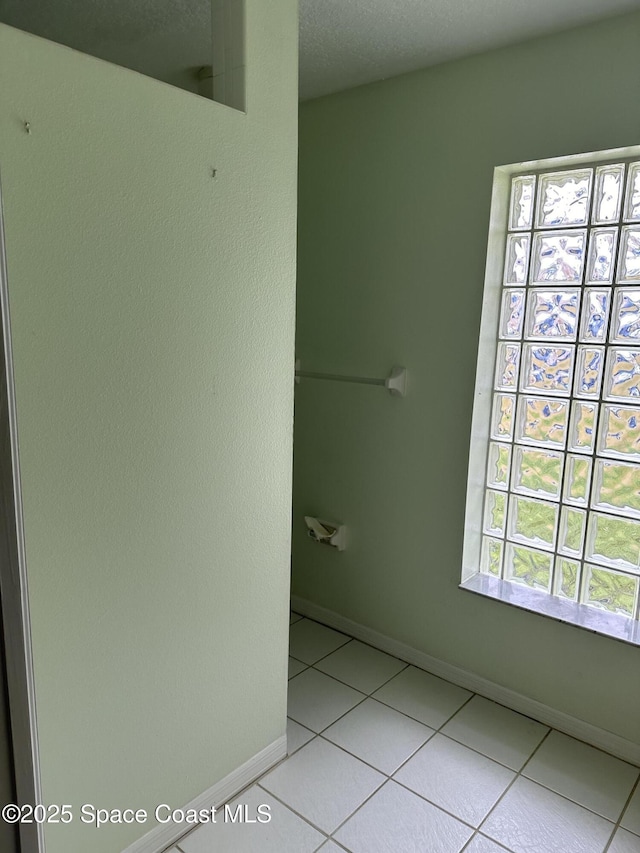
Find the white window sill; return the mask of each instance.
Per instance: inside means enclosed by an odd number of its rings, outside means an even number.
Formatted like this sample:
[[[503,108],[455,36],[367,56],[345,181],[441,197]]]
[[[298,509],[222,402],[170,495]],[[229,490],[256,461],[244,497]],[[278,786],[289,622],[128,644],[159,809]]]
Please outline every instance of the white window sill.
[[[595,633],[613,638],[631,645],[640,646],[640,622],[624,616],[612,613],[535,590],[520,584],[503,580],[484,574],[476,574],[461,584],[459,588],[560,621],[580,627]]]

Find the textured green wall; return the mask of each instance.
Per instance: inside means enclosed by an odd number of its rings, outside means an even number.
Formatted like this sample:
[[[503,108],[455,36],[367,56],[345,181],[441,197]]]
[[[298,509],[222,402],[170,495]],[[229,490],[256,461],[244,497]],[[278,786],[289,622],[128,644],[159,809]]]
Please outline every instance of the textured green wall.
[[[248,115],[244,115],[191,94],[6,27],[0,27],[0,164],[3,179],[18,421],[44,801],[151,809],[160,803],[183,806],[285,733],[294,339],[297,76],[297,9],[295,0],[248,0]],[[116,853],[153,826],[89,830],[76,821],[68,828],[47,827],[48,853]]]
[[[636,742],[640,742],[640,650],[458,590],[461,567],[467,464],[493,168],[502,164],[635,144],[640,141],[640,117],[636,104],[640,83],[640,15],[634,14],[308,102],[302,106],[300,132],[299,255],[297,350],[304,370],[384,377],[394,363],[407,366],[411,383],[407,399],[393,399],[380,388],[305,380],[296,389],[294,476],[294,593],[437,657]],[[304,513],[334,518],[350,526],[351,546],[342,554],[327,552],[305,537]]]

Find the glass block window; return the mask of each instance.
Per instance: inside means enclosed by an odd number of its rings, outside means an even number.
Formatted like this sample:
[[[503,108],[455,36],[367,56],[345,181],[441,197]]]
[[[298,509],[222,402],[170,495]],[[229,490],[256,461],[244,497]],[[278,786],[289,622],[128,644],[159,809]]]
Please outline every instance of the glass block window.
[[[497,349],[491,396],[489,435],[479,547],[480,573],[553,596],[638,620],[640,605],[640,160],[511,175],[504,258],[497,322]]]

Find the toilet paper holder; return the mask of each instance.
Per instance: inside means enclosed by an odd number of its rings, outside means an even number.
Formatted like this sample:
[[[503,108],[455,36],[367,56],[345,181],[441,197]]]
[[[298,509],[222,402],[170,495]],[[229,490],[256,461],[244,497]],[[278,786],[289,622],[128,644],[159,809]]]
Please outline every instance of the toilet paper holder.
[[[307,528],[308,536],[315,541],[328,546],[336,550],[341,551],[345,549],[346,545],[346,526],[335,522],[309,516],[305,516],[305,521]]]

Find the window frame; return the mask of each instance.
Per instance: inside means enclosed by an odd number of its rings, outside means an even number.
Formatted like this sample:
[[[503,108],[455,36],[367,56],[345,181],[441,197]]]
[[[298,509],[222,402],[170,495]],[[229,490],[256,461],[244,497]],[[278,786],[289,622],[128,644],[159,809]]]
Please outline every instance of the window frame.
[[[503,276],[510,203],[512,177],[519,174],[533,174],[640,159],[640,145],[562,157],[522,162],[496,167],[494,171],[476,375],[471,431],[466,500],[461,589],[490,598],[635,645],[640,646],[640,621],[562,598],[553,594],[529,588],[522,584],[480,573],[480,560],[487,463],[490,440],[495,365],[499,341],[498,333],[503,289]]]

